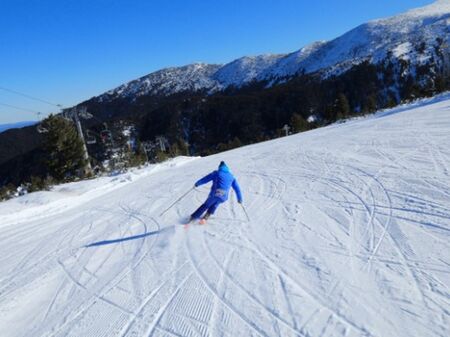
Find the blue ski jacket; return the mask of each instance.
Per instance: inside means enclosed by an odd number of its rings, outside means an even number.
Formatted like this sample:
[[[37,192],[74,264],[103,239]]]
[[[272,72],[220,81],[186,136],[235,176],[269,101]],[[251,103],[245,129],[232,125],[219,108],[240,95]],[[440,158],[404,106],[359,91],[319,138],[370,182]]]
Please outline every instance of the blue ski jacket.
[[[221,165],[218,170],[211,173],[202,178],[195,183],[195,187],[208,183],[210,181],[212,181],[212,185],[210,193],[208,198],[216,197],[225,202],[228,198],[230,188],[232,187],[236,194],[239,203],[243,202],[242,194],[239,185],[237,181],[230,171],[226,165]]]

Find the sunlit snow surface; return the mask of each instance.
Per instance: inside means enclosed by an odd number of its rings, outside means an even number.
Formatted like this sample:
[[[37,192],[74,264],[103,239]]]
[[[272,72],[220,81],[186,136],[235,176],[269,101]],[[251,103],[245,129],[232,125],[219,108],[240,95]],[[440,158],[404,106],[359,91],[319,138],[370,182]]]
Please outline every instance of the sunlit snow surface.
[[[50,192],[35,193],[0,204],[0,333],[1,337],[24,336],[231,336],[397,336],[450,336],[450,94],[445,96],[380,113],[374,116],[247,147],[205,158],[183,158],[121,175],[59,186]],[[158,215],[192,186],[195,180],[214,169],[221,159],[227,161],[241,184],[250,222],[233,196],[205,226],[193,225],[186,231],[179,223],[204,200],[209,189],[205,186],[194,191],[163,216]]]

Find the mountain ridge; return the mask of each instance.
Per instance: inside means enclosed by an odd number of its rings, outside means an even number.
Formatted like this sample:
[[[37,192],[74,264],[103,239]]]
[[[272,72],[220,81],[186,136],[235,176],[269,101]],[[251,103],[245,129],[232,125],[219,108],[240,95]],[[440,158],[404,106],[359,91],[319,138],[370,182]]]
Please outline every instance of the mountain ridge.
[[[232,86],[239,88],[253,81],[268,81],[270,85],[281,82],[287,77],[292,77],[300,73],[319,73],[323,76],[330,76],[341,73],[360,63],[367,61],[375,64],[381,62],[387,55],[392,54],[399,59],[409,60],[418,64],[434,55],[431,47],[421,53],[413,50],[424,41],[429,47],[437,37],[443,37],[449,42],[450,30],[450,1],[439,0],[429,5],[418,8],[390,17],[372,20],[358,26],[338,37],[329,41],[317,41],[305,46],[294,52],[285,54],[268,54],[252,56],[244,56],[225,64],[194,63],[179,67],[171,67],[162,69],[126,83],[94,98],[102,102],[119,98],[133,98],[144,95],[169,95],[185,91],[205,91],[212,93],[226,89]],[[404,44],[410,41],[410,45]]]
[[[15,129],[22,128],[28,126],[30,126],[37,123],[36,121],[21,121],[23,122],[10,123],[0,124],[0,133],[4,132],[11,129]]]

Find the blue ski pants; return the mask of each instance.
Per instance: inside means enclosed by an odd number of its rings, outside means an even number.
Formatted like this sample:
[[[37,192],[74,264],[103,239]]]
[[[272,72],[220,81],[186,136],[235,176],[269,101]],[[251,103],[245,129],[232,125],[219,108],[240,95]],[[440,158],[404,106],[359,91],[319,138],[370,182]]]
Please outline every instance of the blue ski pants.
[[[224,202],[222,199],[213,196],[208,198],[191,216],[196,219],[198,219],[202,216],[205,211],[212,215],[216,210],[221,203]]]

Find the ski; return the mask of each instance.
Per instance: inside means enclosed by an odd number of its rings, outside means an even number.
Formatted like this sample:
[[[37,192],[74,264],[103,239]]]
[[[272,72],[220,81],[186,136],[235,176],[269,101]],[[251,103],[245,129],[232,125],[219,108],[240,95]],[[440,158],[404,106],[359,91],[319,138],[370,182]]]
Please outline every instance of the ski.
[[[190,225],[194,223],[195,219],[191,219],[193,220],[190,220],[187,222],[183,224],[184,229],[186,230],[188,229]]]
[[[200,219],[190,219],[187,221],[182,222],[183,228],[187,230],[193,224],[202,225],[202,226],[207,224],[207,219],[203,219],[204,218]]]

